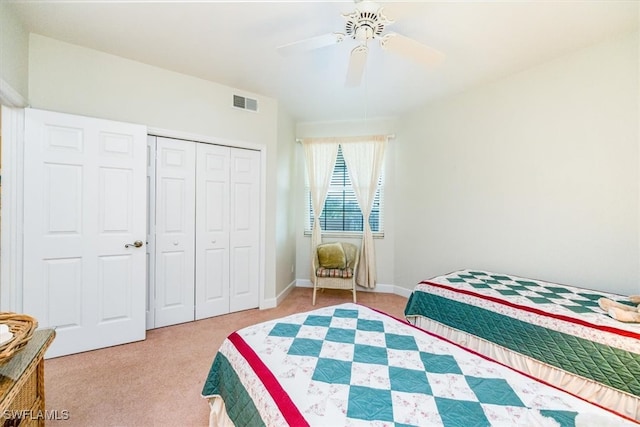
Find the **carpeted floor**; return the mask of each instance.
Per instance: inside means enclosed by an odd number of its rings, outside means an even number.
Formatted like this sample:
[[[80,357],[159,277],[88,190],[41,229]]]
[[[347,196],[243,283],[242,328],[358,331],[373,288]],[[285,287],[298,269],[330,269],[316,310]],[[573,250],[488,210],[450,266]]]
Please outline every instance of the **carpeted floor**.
[[[208,422],[208,404],[200,395],[203,384],[216,351],[226,336],[236,330],[249,325],[299,312],[307,311],[323,306],[351,302],[351,294],[345,291],[326,290],[318,295],[316,307],[311,305],[312,290],[308,288],[295,288],[277,308],[266,310],[250,310],[148,331],[145,341],[68,356],[45,360],[46,406],[48,410],[68,411],[70,419],[46,422],[52,426],[206,426]],[[358,292],[358,303],[386,312],[401,319],[407,299],[394,294]]]

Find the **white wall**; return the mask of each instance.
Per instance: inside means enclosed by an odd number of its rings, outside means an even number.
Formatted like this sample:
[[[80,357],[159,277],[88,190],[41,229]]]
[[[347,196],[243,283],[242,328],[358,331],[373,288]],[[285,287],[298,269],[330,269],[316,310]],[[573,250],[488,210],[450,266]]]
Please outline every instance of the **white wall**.
[[[278,104],[275,99],[243,92],[223,85],[170,71],[37,35],[31,33],[29,57],[29,99],[32,107],[68,113],[143,124],[148,126],[227,140],[248,142],[266,146],[266,245],[267,253],[265,298],[275,298],[277,255],[271,257],[276,247],[276,233],[278,173]],[[258,99],[259,113],[236,109],[232,106],[232,94],[246,95]]]
[[[86,48],[34,34],[30,34],[29,76],[30,102],[32,107],[116,120],[134,122],[154,127],[275,146],[277,119],[277,100],[249,93],[245,95],[258,99],[259,113],[232,108],[232,94],[246,94],[230,87]]]
[[[374,239],[377,268],[377,283],[381,285],[394,285],[394,272],[395,212],[393,208],[396,196],[393,190],[395,186],[394,171],[396,146],[404,142],[398,137],[389,140],[388,148],[385,157],[385,188],[384,201],[385,205],[384,216],[384,237]],[[396,133],[396,119],[372,119],[360,121],[321,122],[297,123],[296,138],[315,137],[339,137],[381,134],[388,135]],[[295,189],[296,199],[296,238],[297,242],[296,279],[301,281],[310,280],[311,266],[311,250],[310,236],[304,236],[305,218],[306,211],[305,206],[306,201],[304,187],[306,170],[303,149],[301,144],[297,144],[297,185]],[[326,238],[322,239],[328,242],[336,240],[356,243],[360,244],[361,239],[337,238]]]
[[[276,203],[277,207],[276,228],[276,249],[273,255],[277,260],[275,295],[279,296],[287,287],[295,281],[296,240],[295,204],[297,200],[293,191],[295,184],[297,168],[296,162],[295,123],[292,117],[280,108],[278,116],[278,125],[277,178],[277,198]]]
[[[515,274],[626,294],[640,293],[639,204],[639,102],[638,33],[599,44],[496,82],[434,103],[404,118],[399,125],[396,152],[396,217],[395,284],[411,288],[420,280],[461,268],[473,268]]]
[[[28,99],[28,44],[29,46],[28,32],[25,30],[20,21],[6,2],[0,2],[0,78],[3,80],[24,99]]]

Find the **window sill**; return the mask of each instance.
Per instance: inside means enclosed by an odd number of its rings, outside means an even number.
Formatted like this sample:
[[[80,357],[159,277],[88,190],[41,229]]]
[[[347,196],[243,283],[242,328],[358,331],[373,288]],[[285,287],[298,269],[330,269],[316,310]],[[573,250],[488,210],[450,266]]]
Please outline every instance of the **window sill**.
[[[322,237],[331,238],[329,239],[338,238],[352,238],[356,239],[358,238],[362,239],[362,232],[350,232],[328,231],[322,231]],[[381,232],[373,232],[373,239],[384,239],[384,232],[380,233]],[[305,229],[304,234],[305,237],[311,237],[312,232]]]

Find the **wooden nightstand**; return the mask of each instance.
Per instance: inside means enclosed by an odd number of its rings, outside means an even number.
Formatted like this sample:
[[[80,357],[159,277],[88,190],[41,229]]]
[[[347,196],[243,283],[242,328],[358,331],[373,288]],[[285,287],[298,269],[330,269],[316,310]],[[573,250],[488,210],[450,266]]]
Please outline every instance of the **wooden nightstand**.
[[[59,414],[48,414],[45,410],[44,387],[44,353],[54,339],[55,333],[53,329],[36,330],[32,337],[24,348],[19,351],[9,360],[0,366],[0,420],[7,426],[44,426],[46,420],[53,416],[59,416]]]

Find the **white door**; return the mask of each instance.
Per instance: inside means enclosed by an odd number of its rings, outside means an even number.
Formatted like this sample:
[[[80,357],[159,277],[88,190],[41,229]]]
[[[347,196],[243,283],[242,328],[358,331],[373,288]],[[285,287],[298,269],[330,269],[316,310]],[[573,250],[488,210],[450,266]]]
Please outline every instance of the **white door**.
[[[30,109],[26,109],[25,117],[24,214],[24,264],[23,311],[36,317],[41,327],[56,327],[57,336],[46,356],[52,357],[145,339],[145,247],[145,177],[146,128],[142,126]]]
[[[260,217],[259,213],[260,199],[260,152],[242,149],[231,149],[230,172],[230,312],[259,307],[259,255]]]
[[[155,292],[155,328],[194,320],[194,288],[195,242],[194,238],[195,210],[195,142],[158,137],[156,148],[156,201]]]
[[[156,137],[149,135],[147,138],[147,177],[146,181],[147,185],[147,208],[146,212],[147,216],[146,257],[146,271],[147,275],[146,288],[146,330],[155,328],[155,216],[156,184],[155,180],[156,176],[155,170],[156,166]]]
[[[196,281],[195,318],[199,319],[229,313],[229,169],[231,148],[227,147],[200,143],[197,144],[196,215]]]

